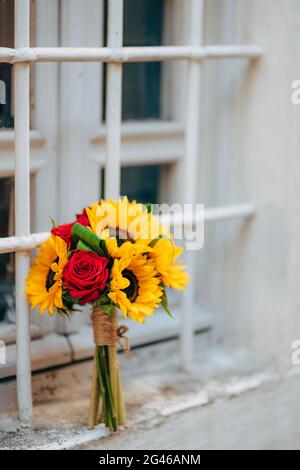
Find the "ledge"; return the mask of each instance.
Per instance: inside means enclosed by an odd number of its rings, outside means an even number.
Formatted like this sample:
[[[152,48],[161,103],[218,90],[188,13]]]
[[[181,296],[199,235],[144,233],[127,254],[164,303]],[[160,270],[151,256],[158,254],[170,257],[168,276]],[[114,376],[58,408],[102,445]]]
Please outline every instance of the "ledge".
[[[182,123],[178,122],[158,120],[147,120],[145,121],[127,121],[122,123],[121,128],[121,135],[124,140],[143,138],[159,134],[166,137],[180,135],[184,135],[184,127]],[[106,126],[101,126],[91,140],[92,143],[97,143],[104,142],[106,137]]]
[[[53,333],[34,339],[31,343],[32,370],[34,371],[60,365],[67,365],[85,359],[92,358],[94,349],[92,340],[93,336],[91,327],[83,326],[78,333],[66,335],[62,335],[57,333]],[[171,308],[175,318],[172,321],[161,309],[157,311],[156,315],[148,319],[147,328],[143,325],[134,322],[130,322],[129,339],[132,347],[139,346],[148,343],[174,338],[178,336],[180,328],[180,308]],[[7,365],[0,365],[0,379],[15,376],[16,370],[16,344],[7,344],[6,353]],[[195,305],[194,320],[194,331],[199,333],[209,330],[212,326],[212,317],[207,313],[202,311]]]
[[[14,344],[16,341],[16,327],[15,323],[9,323],[1,322],[1,335],[0,339],[5,342],[6,345]],[[35,339],[41,337],[42,333],[40,327],[37,325],[32,323],[31,326],[31,339]]]
[[[15,135],[15,134],[14,130],[0,130],[0,147],[1,149],[5,148],[9,148],[10,149],[14,147]],[[44,138],[41,135],[37,130],[31,130],[30,133],[30,142],[31,148],[35,148],[43,146],[45,142]]]
[[[33,378],[33,387],[35,402],[34,414],[35,420],[33,429],[22,429],[21,433],[15,429],[16,425],[15,413],[12,409],[9,417],[2,413],[2,429],[7,431],[10,427],[10,433],[0,432],[0,448],[5,449],[64,449],[77,448],[118,449],[200,448],[201,441],[210,429],[215,425],[215,421],[222,422],[222,410],[216,418],[214,410],[215,405],[220,410],[235,406],[233,399],[252,397],[248,392],[257,393],[265,387],[273,387],[281,381],[273,370],[256,358],[244,351],[234,351],[221,347],[213,346],[209,347],[203,335],[198,335],[196,359],[189,375],[179,370],[178,341],[173,341],[134,350],[128,355],[122,354],[120,358],[127,410],[128,423],[126,428],[112,435],[101,424],[91,432],[86,429],[91,362],[87,361],[41,374],[36,374]],[[6,388],[1,391],[1,396],[8,393],[14,382],[4,384]],[[229,421],[223,424],[226,442],[226,430],[233,424]],[[244,409],[244,414],[251,418],[248,404]],[[238,418],[231,410],[231,421]],[[296,381],[300,386],[299,373]]]
[[[13,176],[15,167],[14,152],[15,133],[13,129],[7,129],[5,130],[0,130],[0,149],[2,152],[0,160],[0,171],[1,177],[6,177]],[[45,143],[44,139],[37,130],[30,130],[30,147],[31,151],[30,164],[30,173],[33,174],[37,173],[45,164],[45,159],[41,155],[40,151],[43,147]]]
[[[166,164],[175,162],[181,159],[184,153],[184,128],[182,124],[178,122],[149,120],[145,122],[126,122],[121,125],[121,161],[123,165]],[[105,164],[106,152],[106,130],[103,125],[91,139],[91,143],[93,154],[92,158],[102,166]]]
[[[44,337],[35,339],[31,343],[31,348],[32,370],[34,371],[64,364],[72,363],[72,352],[68,340],[64,335],[54,334],[49,334]],[[16,376],[16,344],[9,344],[6,348],[6,365],[0,365],[0,379]],[[0,392],[1,399],[0,400],[0,408],[4,406],[5,401],[4,398]],[[8,399],[12,399],[10,395]]]

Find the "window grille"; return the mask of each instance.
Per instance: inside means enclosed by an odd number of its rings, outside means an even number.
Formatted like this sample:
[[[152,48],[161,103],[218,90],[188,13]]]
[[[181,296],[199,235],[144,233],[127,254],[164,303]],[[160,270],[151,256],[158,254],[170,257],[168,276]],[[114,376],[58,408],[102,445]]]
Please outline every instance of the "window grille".
[[[29,136],[30,90],[29,85],[31,64],[38,62],[100,62],[107,63],[106,104],[106,134],[105,197],[117,198],[120,193],[122,72],[123,64],[131,62],[156,62],[180,60],[188,60],[188,76],[185,85],[187,90],[185,132],[185,154],[183,159],[185,202],[196,203],[196,163],[199,153],[199,144],[198,140],[200,124],[201,63],[205,60],[228,58],[242,58],[255,59],[262,55],[261,47],[250,45],[202,46],[201,31],[203,19],[203,0],[190,0],[189,19],[189,44],[185,46],[134,46],[122,47],[123,0],[108,0],[107,47],[92,48],[64,47],[30,47],[29,40],[30,18],[30,0],[15,0],[15,48],[0,47],[0,63],[12,64],[14,72],[15,168],[15,236],[0,239],[0,253],[16,252],[15,259],[17,342],[17,387],[19,416],[22,421],[30,421],[32,416],[30,341],[30,315],[24,292],[24,282],[29,266],[29,252],[48,237],[48,233],[30,234],[30,165]],[[187,369],[192,359],[193,343],[192,310],[194,284],[192,282],[184,295],[181,335],[181,351],[183,367]],[[254,213],[254,206],[250,203],[205,210],[205,222],[209,222],[248,217]],[[187,253],[188,269],[193,277],[193,253]]]

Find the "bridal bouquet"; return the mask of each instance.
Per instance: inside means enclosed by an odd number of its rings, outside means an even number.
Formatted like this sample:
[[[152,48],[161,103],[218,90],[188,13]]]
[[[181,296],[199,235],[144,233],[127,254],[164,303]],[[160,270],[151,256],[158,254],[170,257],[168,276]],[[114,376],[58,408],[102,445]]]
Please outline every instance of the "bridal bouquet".
[[[75,313],[80,305],[90,304],[95,347],[93,377],[89,414],[89,429],[101,422],[114,431],[120,426],[125,424],[125,412],[116,347],[122,341],[125,345],[124,349],[128,351],[127,327],[123,326],[118,327],[118,310],[125,317],[142,323],[161,305],[170,316],[167,302],[166,287],[183,290],[188,280],[188,276],[178,258],[183,250],[176,246],[168,230],[159,224],[159,219],[152,214],[150,206],[145,206],[134,201],[130,202],[125,197],[116,201],[110,200],[102,200],[84,209],[74,222],[58,226],[54,222],[49,239],[43,243],[30,269],[26,282],[26,293],[32,308],[39,307],[41,315],[47,309],[52,316],[55,310],[60,314],[68,316]]]

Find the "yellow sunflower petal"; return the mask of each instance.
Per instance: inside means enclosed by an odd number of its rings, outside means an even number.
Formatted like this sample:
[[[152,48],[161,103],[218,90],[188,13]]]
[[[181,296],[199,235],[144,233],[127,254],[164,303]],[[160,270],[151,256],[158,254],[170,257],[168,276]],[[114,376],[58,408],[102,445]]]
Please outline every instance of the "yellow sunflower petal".
[[[25,290],[27,297],[33,308],[40,307],[41,314],[48,309],[50,314],[53,315],[55,307],[62,308],[62,281],[63,269],[68,260],[67,255],[67,244],[59,237],[52,235],[49,239],[42,244],[37,256],[34,261],[31,267],[25,282],[26,284]],[[49,282],[53,283],[49,286]]]

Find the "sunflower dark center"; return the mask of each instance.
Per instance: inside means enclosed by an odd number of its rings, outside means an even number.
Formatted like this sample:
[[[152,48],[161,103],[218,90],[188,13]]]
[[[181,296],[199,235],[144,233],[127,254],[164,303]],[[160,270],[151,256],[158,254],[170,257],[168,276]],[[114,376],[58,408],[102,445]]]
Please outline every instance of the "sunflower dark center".
[[[127,241],[134,243],[134,241],[133,239],[127,231],[122,229],[118,227],[108,227],[109,229],[109,236],[111,237],[115,237],[117,241],[117,243],[119,247],[124,243]]]
[[[47,275],[46,280],[46,290],[49,291],[49,290],[55,282],[54,278],[56,273],[51,270],[53,269],[50,268]],[[58,257],[53,261],[56,263],[57,263],[59,259]]]
[[[128,299],[131,303],[135,301],[138,295],[138,283],[137,279],[135,275],[132,271],[128,270],[125,269],[122,273],[123,277],[129,280],[130,284],[127,288],[123,289],[123,291],[126,295]]]

